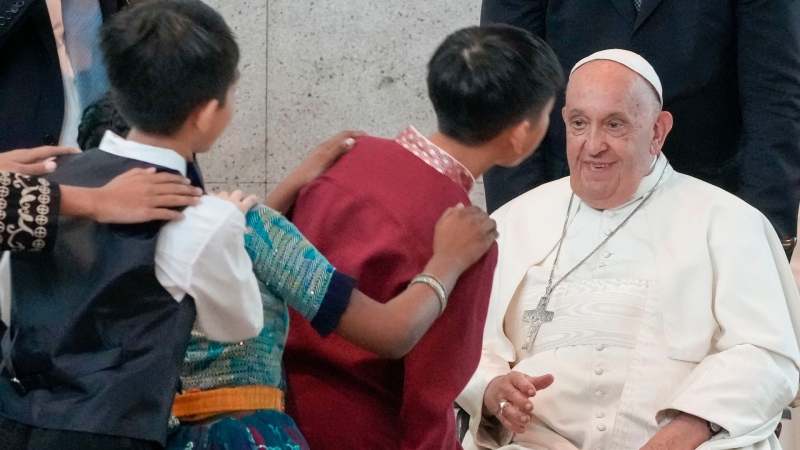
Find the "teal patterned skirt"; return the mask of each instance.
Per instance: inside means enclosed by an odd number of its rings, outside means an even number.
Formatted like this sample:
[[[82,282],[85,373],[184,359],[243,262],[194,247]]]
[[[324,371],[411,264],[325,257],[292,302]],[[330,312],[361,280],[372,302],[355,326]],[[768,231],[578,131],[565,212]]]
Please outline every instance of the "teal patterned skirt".
[[[203,425],[181,425],[169,438],[166,449],[171,450],[309,450],[308,445],[292,419],[287,415],[279,411],[271,410],[264,410],[239,419],[225,418]]]

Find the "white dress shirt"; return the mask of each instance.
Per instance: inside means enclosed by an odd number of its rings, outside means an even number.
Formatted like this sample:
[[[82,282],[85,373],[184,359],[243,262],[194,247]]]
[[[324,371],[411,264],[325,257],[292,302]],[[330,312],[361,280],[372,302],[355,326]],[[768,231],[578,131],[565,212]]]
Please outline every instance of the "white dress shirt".
[[[251,261],[244,247],[245,220],[243,215],[232,203],[205,194],[198,205],[184,209],[184,219],[166,224],[159,232],[155,256],[155,274],[162,286],[179,302],[188,294],[194,299],[197,313],[197,328],[211,340],[227,342],[239,341],[257,336],[263,327],[263,308],[257,281],[253,273]],[[103,151],[119,156],[142,161],[186,173],[186,161],[176,152],[123,139],[108,131],[98,148]],[[8,309],[11,288],[6,284],[0,296],[0,312]],[[9,271],[8,265],[0,263],[0,271]],[[8,274],[0,272],[0,280],[7,279]]]
[[[559,240],[571,191],[567,178],[537,188],[507,204],[492,216],[498,221],[499,254],[479,368],[457,402],[471,414],[470,432],[464,449],[484,448],[565,450],[638,449],[681,410],[724,426],[725,431],[700,449],[780,449],[773,433],[782,409],[794,399],[798,389],[800,299],[775,231],[761,214],[728,193],[673,171],[661,156],[652,174],[645,178],[631,202],[611,210],[597,211],[575,198],[567,235],[553,279],[557,280],[581,260],[628,216],[665,170],[661,186],[639,212],[592,257],[554,290],[548,309],[555,313],[553,321],[542,325],[531,349],[523,350],[520,345],[528,331],[521,312],[534,308],[543,294]],[[522,435],[514,435],[491,421],[480,420],[483,396],[491,380],[512,370],[535,375],[553,373],[555,384],[534,396],[534,418]]]
[[[62,16],[62,0],[46,0],[48,10],[54,35],[63,84],[65,105],[64,118],[58,145],[78,148],[78,130],[82,114],[73,68],[69,59],[64,41],[64,26]]]

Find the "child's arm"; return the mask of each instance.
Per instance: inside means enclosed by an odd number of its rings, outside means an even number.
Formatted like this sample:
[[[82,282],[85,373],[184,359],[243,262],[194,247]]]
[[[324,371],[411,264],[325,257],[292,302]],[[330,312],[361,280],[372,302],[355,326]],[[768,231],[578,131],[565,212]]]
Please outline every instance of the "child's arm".
[[[303,160],[299,166],[277,186],[264,202],[267,206],[285,215],[293,206],[301,189],[326,171],[340,157],[352,148],[355,143],[354,138],[366,135],[364,132],[347,130],[339,133],[321,144],[307,157]]]
[[[263,326],[263,306],[251,262],[242,244],[245,230],[243,214],[230,202],[210,196],[202,196],[200,205],[184,210],[184,220],[169,223],[160,230],[156,254],[156,274],[160,283],[179,301],[187,294],[193,297],[197,313],[197,326],[209,339],[224,342],[235,342],[257,336]]]
[[[344,313],[336,330],[338,334],[355,344],[386,357],[401,358],[412,349],[442,312],[440,300],[432,286],[419,283],[410,285],[405,291],[384,304],[375,301],[358,291],[351,297],[350,305]],[[443,285],[446,293],[450,293],[461,275],[487,252],[497,237],[496,223],[477,207],[455,207],[447,210],[437,223],[434,238],[434,253],[422,273],[432,275]]]
[[[254,271],[261,282],[271,291],[303,315],[323,337],[333,331],[357,345],[385,357],[399,358],[409,351],[424,334],[441,312],[439,299],[432,287],[422,284],[414,284],[384,305],[353,289],[354,280],[336,271],[320,253],[305,239],[293,225],[275,211],[263,206],[258,206],[247,214],[248,231],[245,237],[246,248],[253,259]],[[481,257],[490,247],[496,236],[494,221],[476,208],[452,208],[445,213],[437,226],[433,256],[424,271],[436,276],[450,293],[461,273]]]

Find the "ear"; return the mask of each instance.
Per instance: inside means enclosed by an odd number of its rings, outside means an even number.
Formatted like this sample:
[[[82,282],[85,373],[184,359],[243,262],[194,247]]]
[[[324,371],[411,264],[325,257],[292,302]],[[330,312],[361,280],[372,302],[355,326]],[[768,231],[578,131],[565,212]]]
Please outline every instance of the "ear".
[[[673,126],[673,116],[668,111],[661,111],[658,116],[654,125],[654,133],[650,148],[650,154],[657,155],[661,152],[663,146],[666,138]]]
[[[529,140],[529,136],[532,125],[529,120],[526,119],[511,127],[509,134],[509,141],[514,154],[521,155],[525,154],[531,149],[526,147]]]
[[[561,111],[562,118],[566,126],[568,124],[567,113],[566,107],[563,107]]]
[[[216,114],[220,107],[221,106],[218,100],[213,99],[197,108],[191,117],[194,128],[198,130],[201,133],[207,133],[215,126],[216,120]]]

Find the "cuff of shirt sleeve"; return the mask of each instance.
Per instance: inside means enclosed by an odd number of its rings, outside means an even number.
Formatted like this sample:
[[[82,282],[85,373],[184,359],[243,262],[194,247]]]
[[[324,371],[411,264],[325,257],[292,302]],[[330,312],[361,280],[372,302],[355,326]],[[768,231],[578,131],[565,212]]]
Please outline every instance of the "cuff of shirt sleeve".
[[[796,379],[797,373],[792,361],[748,344],[742,344],[705,357],[674,390],[674,396],[668,400],[656,416],[657,423],[662,424],[682,412],[716,423],[734,438],[750,434],[778,415],[794,396],[797,384],[789,384],[788,379]],[[745,383],[748,389],[740,389]]]
[[[23,251],[36,251],[51,250],[55,242],[57,232],[61,193],[58,185],[41,178],[33,176],[26,176],[4,172],[0,172],[0,178],[5,186],[13,185],[0,194],[2,201],[0,208],[3,218],[0,222],[0,250]],[[18,221],[20,226],[18,232],[12,234],[7,225],[18,225]]]
[[[321,336],[325,337],[335,330],[341,317],[349,304],[352,293],[355,288],[355,279],[338,271],[334,271],[330,280],[326,293],[316,314],[310,323]]]
[[[48,219],[46,225],[44,225],[46,231],[46,235],[44,238],[44,245],[43,250],[50,251],[55,244],[58,228],[58,219],[60,215],[61,194],[60,187],[56,182],[50,182],[50,193],[49,214],[46,215]]]

